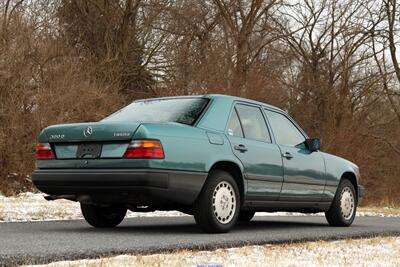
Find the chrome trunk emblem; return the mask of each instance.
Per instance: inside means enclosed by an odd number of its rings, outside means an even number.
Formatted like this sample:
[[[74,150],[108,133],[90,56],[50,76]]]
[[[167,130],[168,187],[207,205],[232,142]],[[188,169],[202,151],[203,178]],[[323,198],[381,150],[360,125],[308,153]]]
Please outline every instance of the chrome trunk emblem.
[[[90,126],[88,126],[84,131],[83,133],[85,137],[88,137],[92,135],[93,131],[92,127]]]

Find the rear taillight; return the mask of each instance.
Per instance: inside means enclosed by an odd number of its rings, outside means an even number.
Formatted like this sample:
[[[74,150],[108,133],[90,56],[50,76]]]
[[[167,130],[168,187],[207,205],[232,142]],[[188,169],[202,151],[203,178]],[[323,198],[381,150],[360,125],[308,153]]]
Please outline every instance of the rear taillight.
[[[133,140],[129,145],[124,155],[124,158],[146,158],[163,159],[164,157],[164,152],[161,144],[160,141],[156,140]]]
[[[49,143],[39,143],[36,148],[35,158],[38,159],[42,160],[45,159],[55,159],[54,153],[53,152]]]

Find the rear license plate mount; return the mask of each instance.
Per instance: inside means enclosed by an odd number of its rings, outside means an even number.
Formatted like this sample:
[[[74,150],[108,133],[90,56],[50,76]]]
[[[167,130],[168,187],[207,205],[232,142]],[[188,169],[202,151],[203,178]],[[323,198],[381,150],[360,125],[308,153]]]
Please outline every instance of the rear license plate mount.
[[[84,144],[79,144],[78,147],[76,157],[79,158],[99,158],[101,154],[102,146],[102,144],[94,143],[88,143]]]

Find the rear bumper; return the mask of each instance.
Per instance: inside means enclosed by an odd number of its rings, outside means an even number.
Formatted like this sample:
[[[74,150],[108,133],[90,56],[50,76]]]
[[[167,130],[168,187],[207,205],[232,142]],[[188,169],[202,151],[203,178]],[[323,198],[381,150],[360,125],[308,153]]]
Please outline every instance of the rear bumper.
[[[104,197],[115,199],[122,202],[140,202],[164,201],[189,205],[193,203],[199,194],[208,174],[204,172],[195,172],[168,170],[142,169],[43,169],[33,171],[32,180],[36,187],[43,192],[52,195],[91,195],[99,198]]]

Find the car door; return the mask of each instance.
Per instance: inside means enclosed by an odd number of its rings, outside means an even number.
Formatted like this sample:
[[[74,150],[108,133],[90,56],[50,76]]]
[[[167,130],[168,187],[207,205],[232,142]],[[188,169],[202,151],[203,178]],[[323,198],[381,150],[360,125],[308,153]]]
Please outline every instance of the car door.
[[[240,160],[244,167],[244,175],[247,182],[247,189],[246,200],[257,201],[278,200],[283,181],[283,169],[280,151],[277,145],[272,142],[263,113],[260,107],[247,104],[236,104],[232,110],[229,122],[227,128],[227,135],[232,147],[233,152]]]
[[[297,125],[283,113],[265,109],[265,112],[276,141],[280,149],[282,157],[284,169],[284,179],[282,189],[279,200],[284,201],[318,201],[322,198],[326,181],[325,176],[325,165],[323,157],[319,151],[312,152],[306,148],[305,141],[306,137],[299,129]]]

